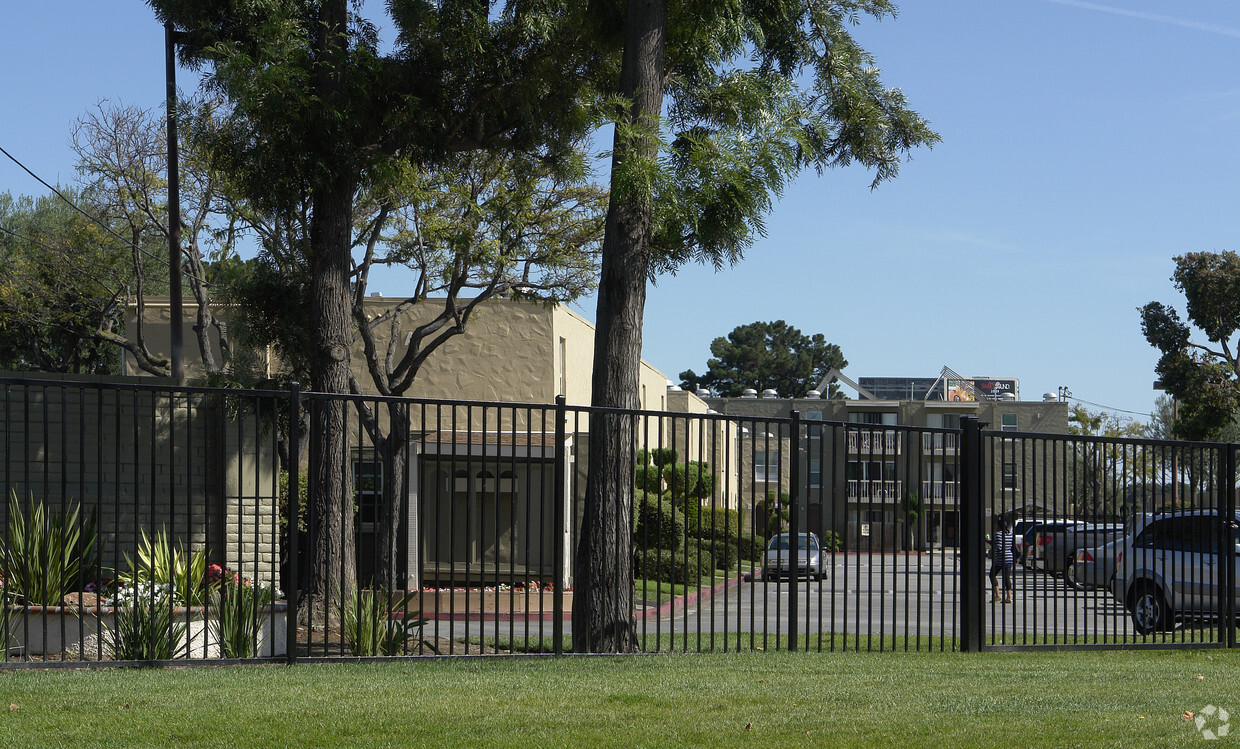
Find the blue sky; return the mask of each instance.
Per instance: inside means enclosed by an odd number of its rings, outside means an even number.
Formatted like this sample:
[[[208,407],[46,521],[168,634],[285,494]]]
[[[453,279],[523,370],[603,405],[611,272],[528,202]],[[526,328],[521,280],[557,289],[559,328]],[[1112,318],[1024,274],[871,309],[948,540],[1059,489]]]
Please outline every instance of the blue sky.
[[[1153,299],[1183,305],[1169,280],[1174,254],[1234,249],[1240,122],[1240,7],[1234,0],[1079,2],[1075,0],[905,0],[895,21],[864,22],[854,31],[876,58],[888,86],[898,86],[944,139],[935,149],[917,151],[896,180],[870,192],[870,176],[859,168],[805,175],[790,186],[768,221],[768,233],[733,270],[688,267],[651,288],[646,310],[644,357],[673,378],[685,368],[704,372],[710,341],[749,321],[781,319],[842,346],[851,376],[935,376],[945,364],[963,375],[1018,377],[1025,400],[1066,385],[1077,398],[1118,411],[1148,412],[1152,406],[1155,353],[1141,337],[1136,308]],[[6,4],[0,35],[0,146],[48,181],[72,182],[74,161],[68,143],[70,123],[101,98],[158,108],[163,96],[163,31],[139,0],[74,1]],[[0,191],[39,195],[43,187],[0,156]],[[395,277],[377,288],[392,297],[403,291]],[[577,309],[593,319],[593,300],[583,300]]]

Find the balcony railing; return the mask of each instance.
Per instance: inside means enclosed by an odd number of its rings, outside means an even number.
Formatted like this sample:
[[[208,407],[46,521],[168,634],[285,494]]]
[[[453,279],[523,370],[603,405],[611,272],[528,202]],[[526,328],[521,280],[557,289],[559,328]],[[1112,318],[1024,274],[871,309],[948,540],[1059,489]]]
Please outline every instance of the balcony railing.
[[[958,493],[957,489],[958,485],[955,481],[931,480],[922,481],[922,489],[921,498],[923,502],[930,501],[937,503],[956,503]]]
[[[895,455],[901,453],[902,435],[898,432],[888,430],[886,431],[853,431],[847,432],[847,449],[851,453]]]
[[[958,451],[958,435],[951,433],[923,433],[922,440],[923,454],[942,455],[955,455]]]
[[[865,502],[898,502],[902,494],[902,481],[896,480],[854,480],[847,480],[848,499],[852,501]]]

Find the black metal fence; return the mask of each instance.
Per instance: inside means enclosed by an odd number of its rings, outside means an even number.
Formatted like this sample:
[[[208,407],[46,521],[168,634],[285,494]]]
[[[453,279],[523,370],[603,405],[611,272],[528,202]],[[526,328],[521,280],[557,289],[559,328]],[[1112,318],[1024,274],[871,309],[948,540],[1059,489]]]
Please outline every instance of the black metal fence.
[[[0,378],[0,434],[5,450],[0,567],[8,664],[270,658],[291,659],[570,651],[575,558],[586,498],[592,409],[558,404],[501,404],[181,387],[131,380],[118,383]],[[697,413],[626,411],[634,488],[628,522],[614,541],[618,553],[632,556],[631,616],[641,650],[977,650],[990,648],[1232,646],[1235,634],[1235,450],[1227,445],[1111,439],[982,429],[971,417],[955,429]],[[1019,547],[1005,572],[1005,537]],[[315,430],[335,417],[331,440]]]

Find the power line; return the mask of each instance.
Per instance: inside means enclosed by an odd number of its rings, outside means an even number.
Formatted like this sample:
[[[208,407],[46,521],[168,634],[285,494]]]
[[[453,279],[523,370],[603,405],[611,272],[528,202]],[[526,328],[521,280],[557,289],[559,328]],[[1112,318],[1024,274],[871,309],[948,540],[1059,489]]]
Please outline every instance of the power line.
[[[1117,408],[1097,403],[1072,396],[1069,396],[1069,400],[1103,409],[1109,412],[1121,413],[1154,418],[1154,413],[1140,412]]]
[[[144,249],[133,241],[122,236],[104,222],[78,206],[57,189],[44,180],[1,146],[0,152],[33,178],[53,193],[74,210],[101,227],[108,233],[126,245],[153,260],[160,262],[166,267],[170,265],[168,258],[159,256]],[[210,285],[207,281],[191,274],[186,274],[192,279],[206,285]]]

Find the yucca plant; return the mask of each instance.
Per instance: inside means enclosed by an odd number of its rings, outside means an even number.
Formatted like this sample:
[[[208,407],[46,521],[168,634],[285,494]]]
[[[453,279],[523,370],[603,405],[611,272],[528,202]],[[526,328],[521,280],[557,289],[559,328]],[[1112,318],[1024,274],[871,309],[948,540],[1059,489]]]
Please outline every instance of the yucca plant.
[[[259,633],[269,618],[267,607],[275,599],[275,590],[261,583],[253,584],[234,575],[210,588],[210,604],[216,616],[209,622],[213,637],[220,645],[222,658],[249,658],[256,656]]]
[[[167,585],[144,581],[124,588],[117,594],[114,622],[108,633],[108,642],[115,660],[167,660],[184,656],[188,650],[188,623],[176,614],[174,602]]]
[[[342,616],[344,640],[355,656],[390,656],[404,653],[412,640],[416,640],[415,634],[428,620],[421,617],[421,612],[408,612],[405,608],[414,595],[409,592],[394,601],[390,591],[380,587],[366,590],[354,590],[343,608]],[[402,618],[393,618],[393,613],[400,611]],[[422,641],[427,646],[434,650],[433,646]]]
[[[206,600],[206,587],[203,583],[207,568],[207,552],[204,547],[192,552],[186,550],[180,539],[174,548],[165,529],[161,529],[152,541],[143,528],[137,551],[137,563],[128,554],[124,555],[128,571],[120,574],[119,578],[126,587],[147,581],[166,586],[170,593],[173,605],[192,606],[203,606]]]
[[[94,513],[84,520],[80,515],[80,506],[76,504],[63,513],[49,512],[41,501],[30,500],[30,515],[25,514],[18,496],[13,492],[10,497],[6,538],[0,560],[0,570],[8,593],[27,605],[57,606],[61,604],[65,596],[75,590],[83,573],[93,567],[97,533]]]

